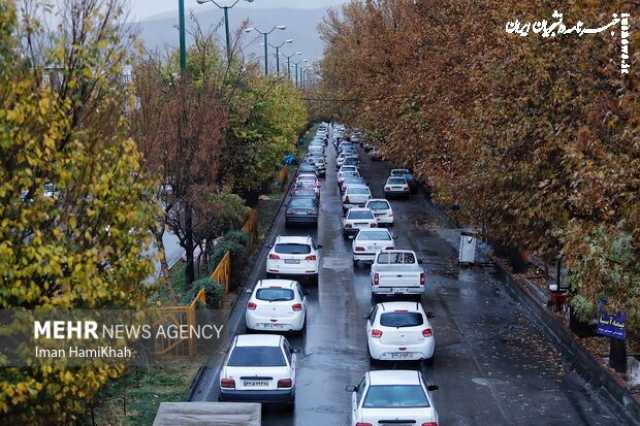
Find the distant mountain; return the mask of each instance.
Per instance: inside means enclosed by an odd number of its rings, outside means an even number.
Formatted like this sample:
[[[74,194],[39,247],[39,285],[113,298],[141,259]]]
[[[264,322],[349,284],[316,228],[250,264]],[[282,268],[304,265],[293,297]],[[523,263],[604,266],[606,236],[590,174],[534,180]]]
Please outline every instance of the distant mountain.
[[[250,25],[265,30],[277,25],[286,25],[287,29],[283,31],[277,30],[269,36],[269,43],[276,45],[290,38],[294,40],[293,44],[286,45],[281,51],[289,55],[298,51],[304,52],[302,58],[316,61],[322,56],[324,47],[317,30],[318,26],[326,15],[327,10],[318,8],[314,9],[290,8],[266,9],[255,7],[246,8],[236,7],[230,11],[230,25],[232,34],[239,28],[244,20],[249,19]],[[157,49],[164,50],[169,47],[178,47],[177,13],[173,14],[163,14],[141,21],[137,25],[140,35],[148,49]],[[204,5],[199,9],[193,9],[200,24],[207,31],[219,26],[217,33],[221,44],[224,45],[224,34],[223,15],[222,11],[210,5]],[[243,43],[245,54],[250,57],[255,56],[262,61],[263,55],[262,39],[256,32],[249,34],[243,34]],[[270,64],[275,67],[275,50],[270,48]],[[315,1],[314,3],[334,4],[335,0]],[[283,0],[285,4],[300,0]]]

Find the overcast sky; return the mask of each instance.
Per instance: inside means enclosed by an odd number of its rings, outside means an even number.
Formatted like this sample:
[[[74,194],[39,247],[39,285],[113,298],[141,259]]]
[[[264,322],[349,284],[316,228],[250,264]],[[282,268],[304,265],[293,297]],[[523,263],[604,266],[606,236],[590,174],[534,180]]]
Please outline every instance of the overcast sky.
[[[237,6],[248,7],[273,8],[291,7],[302,8],[326,8],[346,3],[349,0],[256,0],[251,4],[241,1]],[[129,0],[132,10],[132,21],[141,20],[159,14],[167,12],[177,11],[178,7],[178,0]],[[184,0],[186,9],[198,7],[216,7],[213,5],[198,5],[196,0]],[[236,0],[217,0],[220,5],[227,5],[231,4]]]

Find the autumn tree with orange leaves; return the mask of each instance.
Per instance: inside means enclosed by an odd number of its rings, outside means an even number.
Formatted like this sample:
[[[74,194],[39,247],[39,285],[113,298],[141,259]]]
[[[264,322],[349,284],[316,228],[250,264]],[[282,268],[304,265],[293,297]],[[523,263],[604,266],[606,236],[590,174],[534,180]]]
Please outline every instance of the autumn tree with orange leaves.
[[[354,126],[366,128],[385,156],[397,163],[412,167],[418,177],[433,187],[435,200],[446,205],[460,205],[459,218],[482,227],[498,244],[520,247],[551,261],[561,254],[570,270],[574,309],[586,319],[593,315],[595,304],[601,297],[608,298],[608,309],[626,311],[632,330],[640,327],[640,98],[638,82],[638,33],[631,33],[631,74],[624,76],[620,70],[620,28],[598,34],[568,35],[545,38],[531,32],[526,38],[505,32],[507,21],[553,21],[554,6],[542,0],[525,1],[465,0],[447,1],[373,0],[350,2],[340,13],[330,12],[320,29],[327,46],[323,63],[323,85],[316,96],[342,100],[331,113]],[[557,5],[568,28],[579,20],[594,29],[610,22],[614,13],[640,14],[640,6],[621,1],[580,2]]]

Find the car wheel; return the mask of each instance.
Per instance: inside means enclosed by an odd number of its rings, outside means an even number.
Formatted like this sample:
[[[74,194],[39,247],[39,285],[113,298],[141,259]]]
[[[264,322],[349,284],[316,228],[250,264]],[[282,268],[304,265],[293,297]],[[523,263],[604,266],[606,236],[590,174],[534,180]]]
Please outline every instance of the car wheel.
[[[426,366],[432,367],[434,365],[435,355],[435,354],[428,358],[424,360]]]
[[[295,409],[295,401],[292,401],[285,404],[285,410],[288,412],[293,412]]]

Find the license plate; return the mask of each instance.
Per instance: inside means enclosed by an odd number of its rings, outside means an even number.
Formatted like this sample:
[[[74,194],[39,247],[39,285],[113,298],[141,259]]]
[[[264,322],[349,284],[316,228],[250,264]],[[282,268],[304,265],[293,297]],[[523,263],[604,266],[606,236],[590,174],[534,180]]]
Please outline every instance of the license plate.
[[[391,358],[394,359],[405,359],[410,357],[410,354],[405,352],[393,352],[395,353],[391,353]]]
[[[270,329],[280,329],[284,327],[284,325],[283,324],[271,323],[264,323],[260,325],[263,327],[261,328]]]
[[[269,381],[257,380],[244,380],[243,383],[245,387],[268,387],[269,385]]]
[[[407,289],[405,288],[393,288],[392,291],[394,293],[406,293],[407,291]]]
[[[354,225],[357,227],[367,227],[370,225],[367,223],[355,223]]]
[[[379,213],[374,213],[375,216],[383,216],[386,214],[383,212]]]
[[[295,259],[285,259],[285,264],[299,264],[300,262],[299,260]]]

